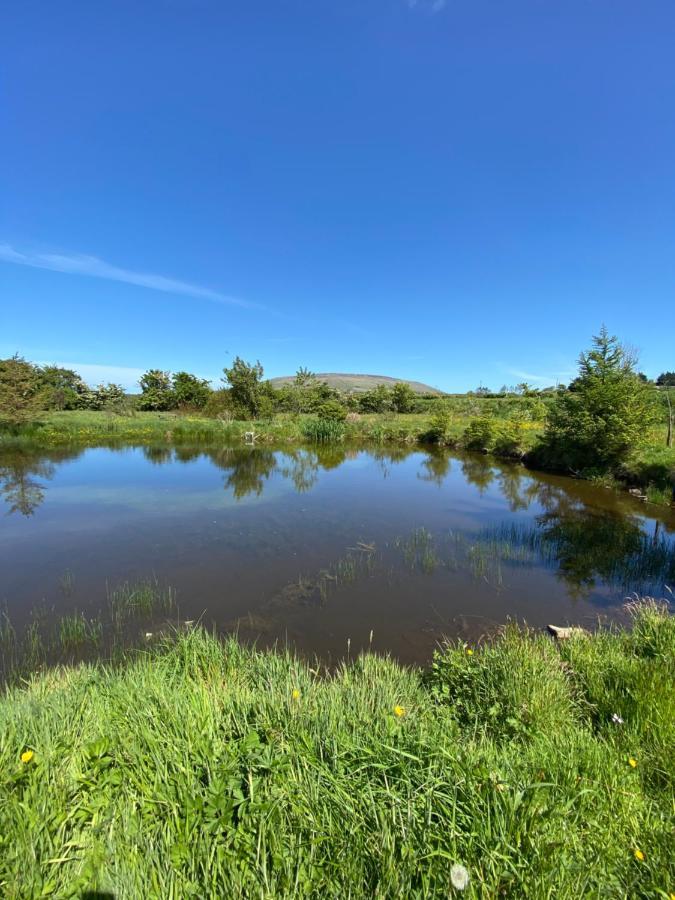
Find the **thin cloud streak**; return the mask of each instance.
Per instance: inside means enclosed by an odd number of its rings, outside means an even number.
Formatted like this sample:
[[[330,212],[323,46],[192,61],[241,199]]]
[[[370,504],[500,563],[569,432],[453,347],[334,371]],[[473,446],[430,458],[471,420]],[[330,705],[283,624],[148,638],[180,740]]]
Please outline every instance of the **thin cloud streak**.
[[[264,308],[253,303],[200,286],[161,275],[133,271],[116,266],[96,257],[78,254],[69,255],[53,253],[19,252],[8,244],[0,244],[0,261],[69,274],[81,275],[125,283],[167,293],[182,295],[226,305],[260,309]]]
[[[432,15],[440,12],[445,8],[447,0],[407,0],[407,4],[410,9],[417,9],[415,8],[423,9],[432,14]]]
[[[540,375],[523,371],[518,369],[507,368],[506,371],[511,375],[531,384],[549,386],[566,382],[572,379],[575,374],[574,370],[566,370],[560,371],[546,375]]]

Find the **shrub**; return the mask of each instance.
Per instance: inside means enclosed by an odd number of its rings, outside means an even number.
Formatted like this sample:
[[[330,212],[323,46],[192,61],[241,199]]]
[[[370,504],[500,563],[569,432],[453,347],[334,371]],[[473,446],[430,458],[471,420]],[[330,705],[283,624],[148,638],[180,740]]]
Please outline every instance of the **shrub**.
[[[488,452],[494,448],[497,435],[497,429],[495,421],[485,416],[482,416],[472,421],[464,431],[462,443],[467,449],[478,450],[482,452]]]
[[[328,400],[317,407],[315,411],[319,419],[328,420],[332,420],[338,422],[344,422],[347,417],[347,410],[338,400]]]
[[[513,420],[502,423],[498,430],[494,443],[493,452],[500,456],[519,458],[523,456],[524,449],[523,444],[523,439],[525,431],[524,424],[518,420]]]
[[[401,382],[395,384],[391,393],[391,403],[394,410],[399,413],[410,413],[414,411],[416,404],[416,394],[408,384]]]
[[[445,441],[452,419],[452,414],[449,407],[444,403],[440,402],[435,405],[433,414],[430,421],[430,426],[423,438],[434,443],[441,443]]]

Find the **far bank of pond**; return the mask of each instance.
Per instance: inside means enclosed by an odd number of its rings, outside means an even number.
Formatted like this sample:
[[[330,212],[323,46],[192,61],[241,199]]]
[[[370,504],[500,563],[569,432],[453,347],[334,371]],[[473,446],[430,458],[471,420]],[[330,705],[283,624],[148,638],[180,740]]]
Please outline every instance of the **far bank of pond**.
[[[0,599],[16,634],[46,635],[68,658],[105,645],[107,628],[116,622],[127,633],[153,632],[163,620],[196,620],[264,646],[287,642],[307,656],[333,661],[366,649],[391,653],[403,662],[427,663],[443,635],[472,641],[510,619],[540,626],[571,623],[593,628],[598,620],[624,621],[624,599],[634,593],[662,598],[675,583],[675,512],[573,478],[541,473],[482,455],[406,446],[357,449],[342,445],[315,447],[164,445],[3,450],[0,457]]]

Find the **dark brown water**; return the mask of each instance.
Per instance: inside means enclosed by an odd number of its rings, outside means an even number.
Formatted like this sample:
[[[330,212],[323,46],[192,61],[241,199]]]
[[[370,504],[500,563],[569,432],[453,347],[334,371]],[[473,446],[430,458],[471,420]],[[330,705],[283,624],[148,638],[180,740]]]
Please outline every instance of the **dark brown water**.
[[[302,651],[331,660],[370,645],[406,661],[426,661],[443,635],[472,639],[511,618],[535,625],[577,623],[591,626],[600,618],[621,618],[624,599],[633,592],[662,597],[675,582],[675,514],[579,481],[541,474],[481,457],[404,450],[380,451],[240,448],[173,449],[132,448],[7,455],[0,459],[0,599],[17,629],[26,626],[37,607],[51,617],[78,610],[93,616],[106,602],[106,590],[120,582],[152,577],[175,588],[182,618],[200,619],[266,644],[285,639]]]

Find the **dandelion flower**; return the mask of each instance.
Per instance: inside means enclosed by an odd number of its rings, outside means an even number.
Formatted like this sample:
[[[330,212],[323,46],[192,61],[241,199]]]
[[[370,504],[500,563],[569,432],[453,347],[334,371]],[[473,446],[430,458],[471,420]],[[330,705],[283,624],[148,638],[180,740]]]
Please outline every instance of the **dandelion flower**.
[[[634,853],[635,859],[641,862],[645,860],[645,855],[641,849],[637,848],[635,848]]]
[[[27,764],[33,759],[34,755],[34,750],[27,750],[22,753],[20,758],[22,763]]]
[[[291,695],[293,700],[298,700],[300,697],[300,690],[296,688],[295,690],[294,688]]]
[[[631,768],[636,768],[638,764],[637,760],[635,758],[631,757],[628,760],[628,764],[629,764]]]
[[[395,716],[399,718],[403,717],[405,715],[406,711],[405,707],[404,707],[400,705],[395,705],[393,711]]]
[[[624,724],[624,721],[622,717],[616,713],[615,712],[612,716],[612,722],[620,725]]]
[[[451,868],[450,876],[453,887],[458,890],[461,891],[465,890],[469,882],[469,873],[465,866],[455,863]]]
[[[466,649],[466,654],[469,656],[473,655],[473,649],[469,648]]]

